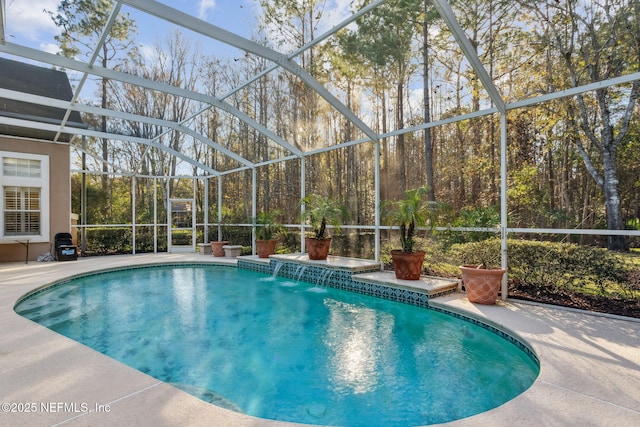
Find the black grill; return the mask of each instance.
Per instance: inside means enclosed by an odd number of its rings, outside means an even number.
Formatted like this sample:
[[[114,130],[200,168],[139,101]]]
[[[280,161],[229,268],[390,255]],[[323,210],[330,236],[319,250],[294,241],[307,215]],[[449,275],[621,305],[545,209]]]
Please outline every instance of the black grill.
[[[70,233],[56,233],[54,240],[55,256],[57,261],[64,261],[77,260],[77,246],[73,245],[72,236]]]

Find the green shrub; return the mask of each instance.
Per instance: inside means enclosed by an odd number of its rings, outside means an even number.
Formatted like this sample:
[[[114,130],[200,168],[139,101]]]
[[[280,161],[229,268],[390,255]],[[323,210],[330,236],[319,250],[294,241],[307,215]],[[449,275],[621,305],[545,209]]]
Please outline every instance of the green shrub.
[[[550,287],[559,290],[605,295],[616,294],[631,295],[636,292],[632,279],[640,277],[640,273],[632,274],[633,268],[628,267],[619,254],[599,247],[582,246],[574,244],[510,239],[508,243],[508,276],[511,282],[543,287]],[[489,266],[499,266],[501,261],[500,252],[500,239],[492,238],[483,241],[452,245],[445,255],[451,263],[460,265],[484,263]]]
[[[137,230],[136,235],[136,253],[148,253],[153,252],[154,248],[154,234],[151,232]],[[165,248],[166,246],[166,236],[165,238]]]
[[[575,262],[564,254],[564,245],[555,243],[534,241],[509,240],[508,245],[509,277],[530,285],[541,286],[550,286],[556,288],[563,288],[572,283],[572,272],[575,268]]]
[[[616,288],[628,281],[628,271],[618,254],[596,247],[582,246],[573,244],[516,240],[510,240],[508,244],[509,248],[509,274],[522,282],[529,284],[574,290],[589,293],[607,294],[612,287]]]
[[[622,295],[627,298],[640,298],[640,269],[633,269],[629,272],[627,280],[625,284],[622,288]]]
[[[106,228],[91,228],[87,229],[87,250],[90,252],[101,255],[131,253],[132,251],[132,233],[130,228],[104,227]]]
[[[482,229],[483,228],[494,228],[500,224],[500,213],[497,206],[490,206],[488,207],[480,207],[462,210],[457,218],[451,222],[451,227],[465,227]],[[460,231],[446,230],[439,233],[442,243],[447,246],[459,243],[477,242],[484,241],[488,239],[495,238],[495,232],[491,231]]]
[[[501,254],[500,250],[501,246],[500,239],[494,238],[466,243],[453,244],[449,250],[449,257],[460,265],[472,265],[485,264],[488,268],[501,266]]]

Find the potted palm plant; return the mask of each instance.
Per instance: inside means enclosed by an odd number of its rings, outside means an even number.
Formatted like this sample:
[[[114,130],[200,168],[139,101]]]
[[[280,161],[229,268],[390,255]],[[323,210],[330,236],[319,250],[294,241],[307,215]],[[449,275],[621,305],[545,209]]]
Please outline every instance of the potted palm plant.
[[[279,212],[275,211],[273,212],[261,212],[257,217],[255,221],[256,225],[258,226],[256,230],[256,250],[259,258],[268,258],[270,255],[275,253],[275,249],[277,242],[275,238],[276,234],[282,230],[282,225],[277,222],[276,218]]]
[[[416,226],[425,226],[427,218],[428,206],[424,199],[426,192],[425,186],[419,188],[406,191],[403,199],[392,203],[390,214],[390,219],[399,226],[401,249],[396,249],[391,251],[392,259],[396,278],[404,280],[418,280],[421,275],[425,252],[415,249],[415,238]]]
[[[342,204],[331,198],[315,194],[303,198],[301,202],[304,206],[302,214],[302,220],[311,226],[311,236],[305,238],[305,244],[308,253],[309,259],[316,260],[324,260],[327,258],[331,241],[331,237],[327,235],[327,225],[333,226],[337,233],[340,231],[340,226],[343,220],[346,216],[346,211]]]

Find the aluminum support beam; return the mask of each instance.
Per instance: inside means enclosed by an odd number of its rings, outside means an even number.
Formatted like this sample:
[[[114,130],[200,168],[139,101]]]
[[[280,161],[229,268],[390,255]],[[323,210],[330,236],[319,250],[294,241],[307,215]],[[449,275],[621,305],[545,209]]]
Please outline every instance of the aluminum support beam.
[[[6,6],[5,0],[0,0],[0,44],[4,44],[5,43],[6,35],[6,9],[5,4]]]
[[[203,219],[204,223],[204,230],[203,243],[208,243],[209,233],[209,178],[203,179],[204,193],[204,213],[203,211],[204,217]]]
[[[132,232],[132,254],[136,255],[136,215],[137,217],[136,208],[137,201],[136,197],[137,191],[136,192],[137,181],[134,175],[132,178],[131,204],[132,208],[131,210]]]
[[[500,189],[501,207],[500,211],[501,225],[501,265],[507,272],[502,276],[501,291],[501,299],[506,300],[508,296],[508,268],[507,239],[508,235],[507,230],[508,225],[507,192],[507,117],[506,113],[500,113],[500,174],[501,178]]]
[[[218,190],[217,211],[218,231],[217,236],[218,234],[218,241],[222,241],[222,225],[221,227],[222,219],[222,206],[223,198],[222,181],[223,177],[219,176],[217,179],[218,183]]]
[[[301,175],[300,180],[300,197],[302,201],[306,196],[306,158],[304,157],[300,159],[301,164],[300,171]],[[306,207],[304,201],[300,206],[300,215],[301,221],[300,226],[301,248],[301,252],[304,253],[306,249],[305,244],[305,224],[303,218]]]
[[[255,255],[256,253],[256,227],[257,209],[256,204],[257,206],[257,196],[256,192],[257,188],[257,173],[256,168],[252,168],[252,254]]]
[[[374,258],[376,262],[380,262],[380,247],[381,235],[380,233],[381,217],[380,185],[380,141],[375,141],[374,153],[375,157],[374,185],[375,209],[375,214],[374,218],[375,226],[375,253]]]
[[[236,117],[267,137],[283,147],[294,149],[297,155],[302,156],[302,152],[243,112],[223,101],[211,96],[147,79],[129,74],[96,66],[91,67],[83,62],[11,43],[0,45],[0,52],[6,53],[65,68],[133,85],[177,96],[212,105]]]
[[[378,135],[332,94],[306,70],[283,54],[275,51],[250,40],[201,20],[178,10],[152,0],[121,0],[122,3],[162,19],[237,48],[243,51],[257,55],[273,62],[297,76],[303,81],[334,108],[341,113],[372,140],[378,140]]]
[[[447,0],[432,0],[432,3],[439,13],[447,25],[467,59],[476,73],[478,77],[499,111],[502,113],[506,113],[505,103],[484,66],[481,62],[476,52],[469,39],[464,32],[456,18]]]
[[[118,16],[121,6],[120,4],[115,4],[104,28],[99,40],[89,61],[88,64],[92,68],[99,56],[99,52],[106,42],[110,31]],[[89,74],[84,72],[83,75],[72,97],[72,102],[76,102],[88,78]],[[71,113],[72,109],[67,109],[61,124],[65,125]],[[57,132],[59,133],[54,137],[54,141],[57,141],[61,132]]]
[[[386,1],[387,0],[377,0],[364,7],[337,25],[333,27],[328,31],[314,39],[300,48],[287,55],[287,59],[292,59],[299,55],[310,48],[318,44],[333,35],[338,31],[347,26],[365,14],[372,10]],[[219,99],[223,100],[229,97],[253,83],[281,66],[274,64],[254,76],[244,83],[236,87],[226,94]],[[187,119],[182,122],[185,123],[208,110],[210,107],[202,109]]]
[[[344,28],[365,14],[374,9],[386,1],[387,0],[377,0],[364,7],[326,32],[299,48],[287,55],[287,59],[292,59],[314,46],[335,34],[340,30]],[[274,64],[256,75],[246,82],[238,86],[228,93],[220,98],[225,99],[242,89],[248,86],[262,77],[279,68],[279,64]]]
[[[249,167],[254,167],[253,163],[197,132],[178,123],[166,120],[129,113],[106,109],[99,107],[89,105],[74,103],[67,101],[14,91],[0,88],[0,98],[4,98],[50,106],[63,109],[74,110],[90,114],[101,115],[125,120],[151,124],[172,129],[187,134],[237,161],[242,164]],[[112,134],[114,139],[119,139],[115,136],[124,136],[120,134]]]
[[[86,149],[86,136],[82,136],[82,147],[73,146],[73,148],[78,151],[82,153],[83,159],[84,160],[83,164],[86,164],[86,157],[87,155],[91,157],[101,163],[105,163],[105,159],[102,158],[102,156],[95,154],[91,152]],[[125,176],[134,176],[134,173],[110,162],[106,161],[106,164],[109,166],[120,175]],[[91,173],[96,173],[94,172],[90,172],[86,170],[86,166],[83,166],[81,172],[84,173],[88,172]],[[104,174],[106,173],[100,170],[99,174]],[[141,177],[140,174],[136,176]],[[71,171],[73,172],[73,168]]]
[[[61,132],[73,135],[89,136],[99,138],[107,138],[133,142],[146,145],[150,145],[163,151],[212,174],[219,173],[206,165],[196,161],[184,154],[151,140],[131,136],[119,135],[72,127],[54,125],[18,119],[14,119],[0,116],[0,123],[5,125],[43,130],[54,132],[61,130]]]
[[[640,80],[640,72],[636,72],[634,73],[617,77],[568,89],[546,94],[532,98],[519,101],[507,104],[507,110],[527,107],[557,99],[574,96],[585,92],[592,91],[618,85],[628,84]]]

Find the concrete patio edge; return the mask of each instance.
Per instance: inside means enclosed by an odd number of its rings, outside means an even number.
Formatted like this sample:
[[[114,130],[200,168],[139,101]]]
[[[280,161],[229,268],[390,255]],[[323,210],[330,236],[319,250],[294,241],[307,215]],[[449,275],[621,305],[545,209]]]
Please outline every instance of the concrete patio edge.
[[[83,258],[77,261],[54,263],[0,264],[0,425],[23,426],[100,426],[123,425],[154,426],[284,426],[293,424],[260,419],[232,412],[207,403],[17,315],[13,309],[17,301],[32,290],[65,277],[108,268],[128,267],[140,264],[182,262],[208,262],[234,264],[236,260],[193,254],[152,254]],[[534,304],[525,304],[510,300],[490,306],[470,304],[463,294],[456,293],[432,300],[432,304],[466,314],[499,325],[524,339],[540,358],[540,375],[533,385],[521,395],[493,410],[447,424],[454,426],[640,426],[640,323],[635,319],[601,316],[579,311]]]

